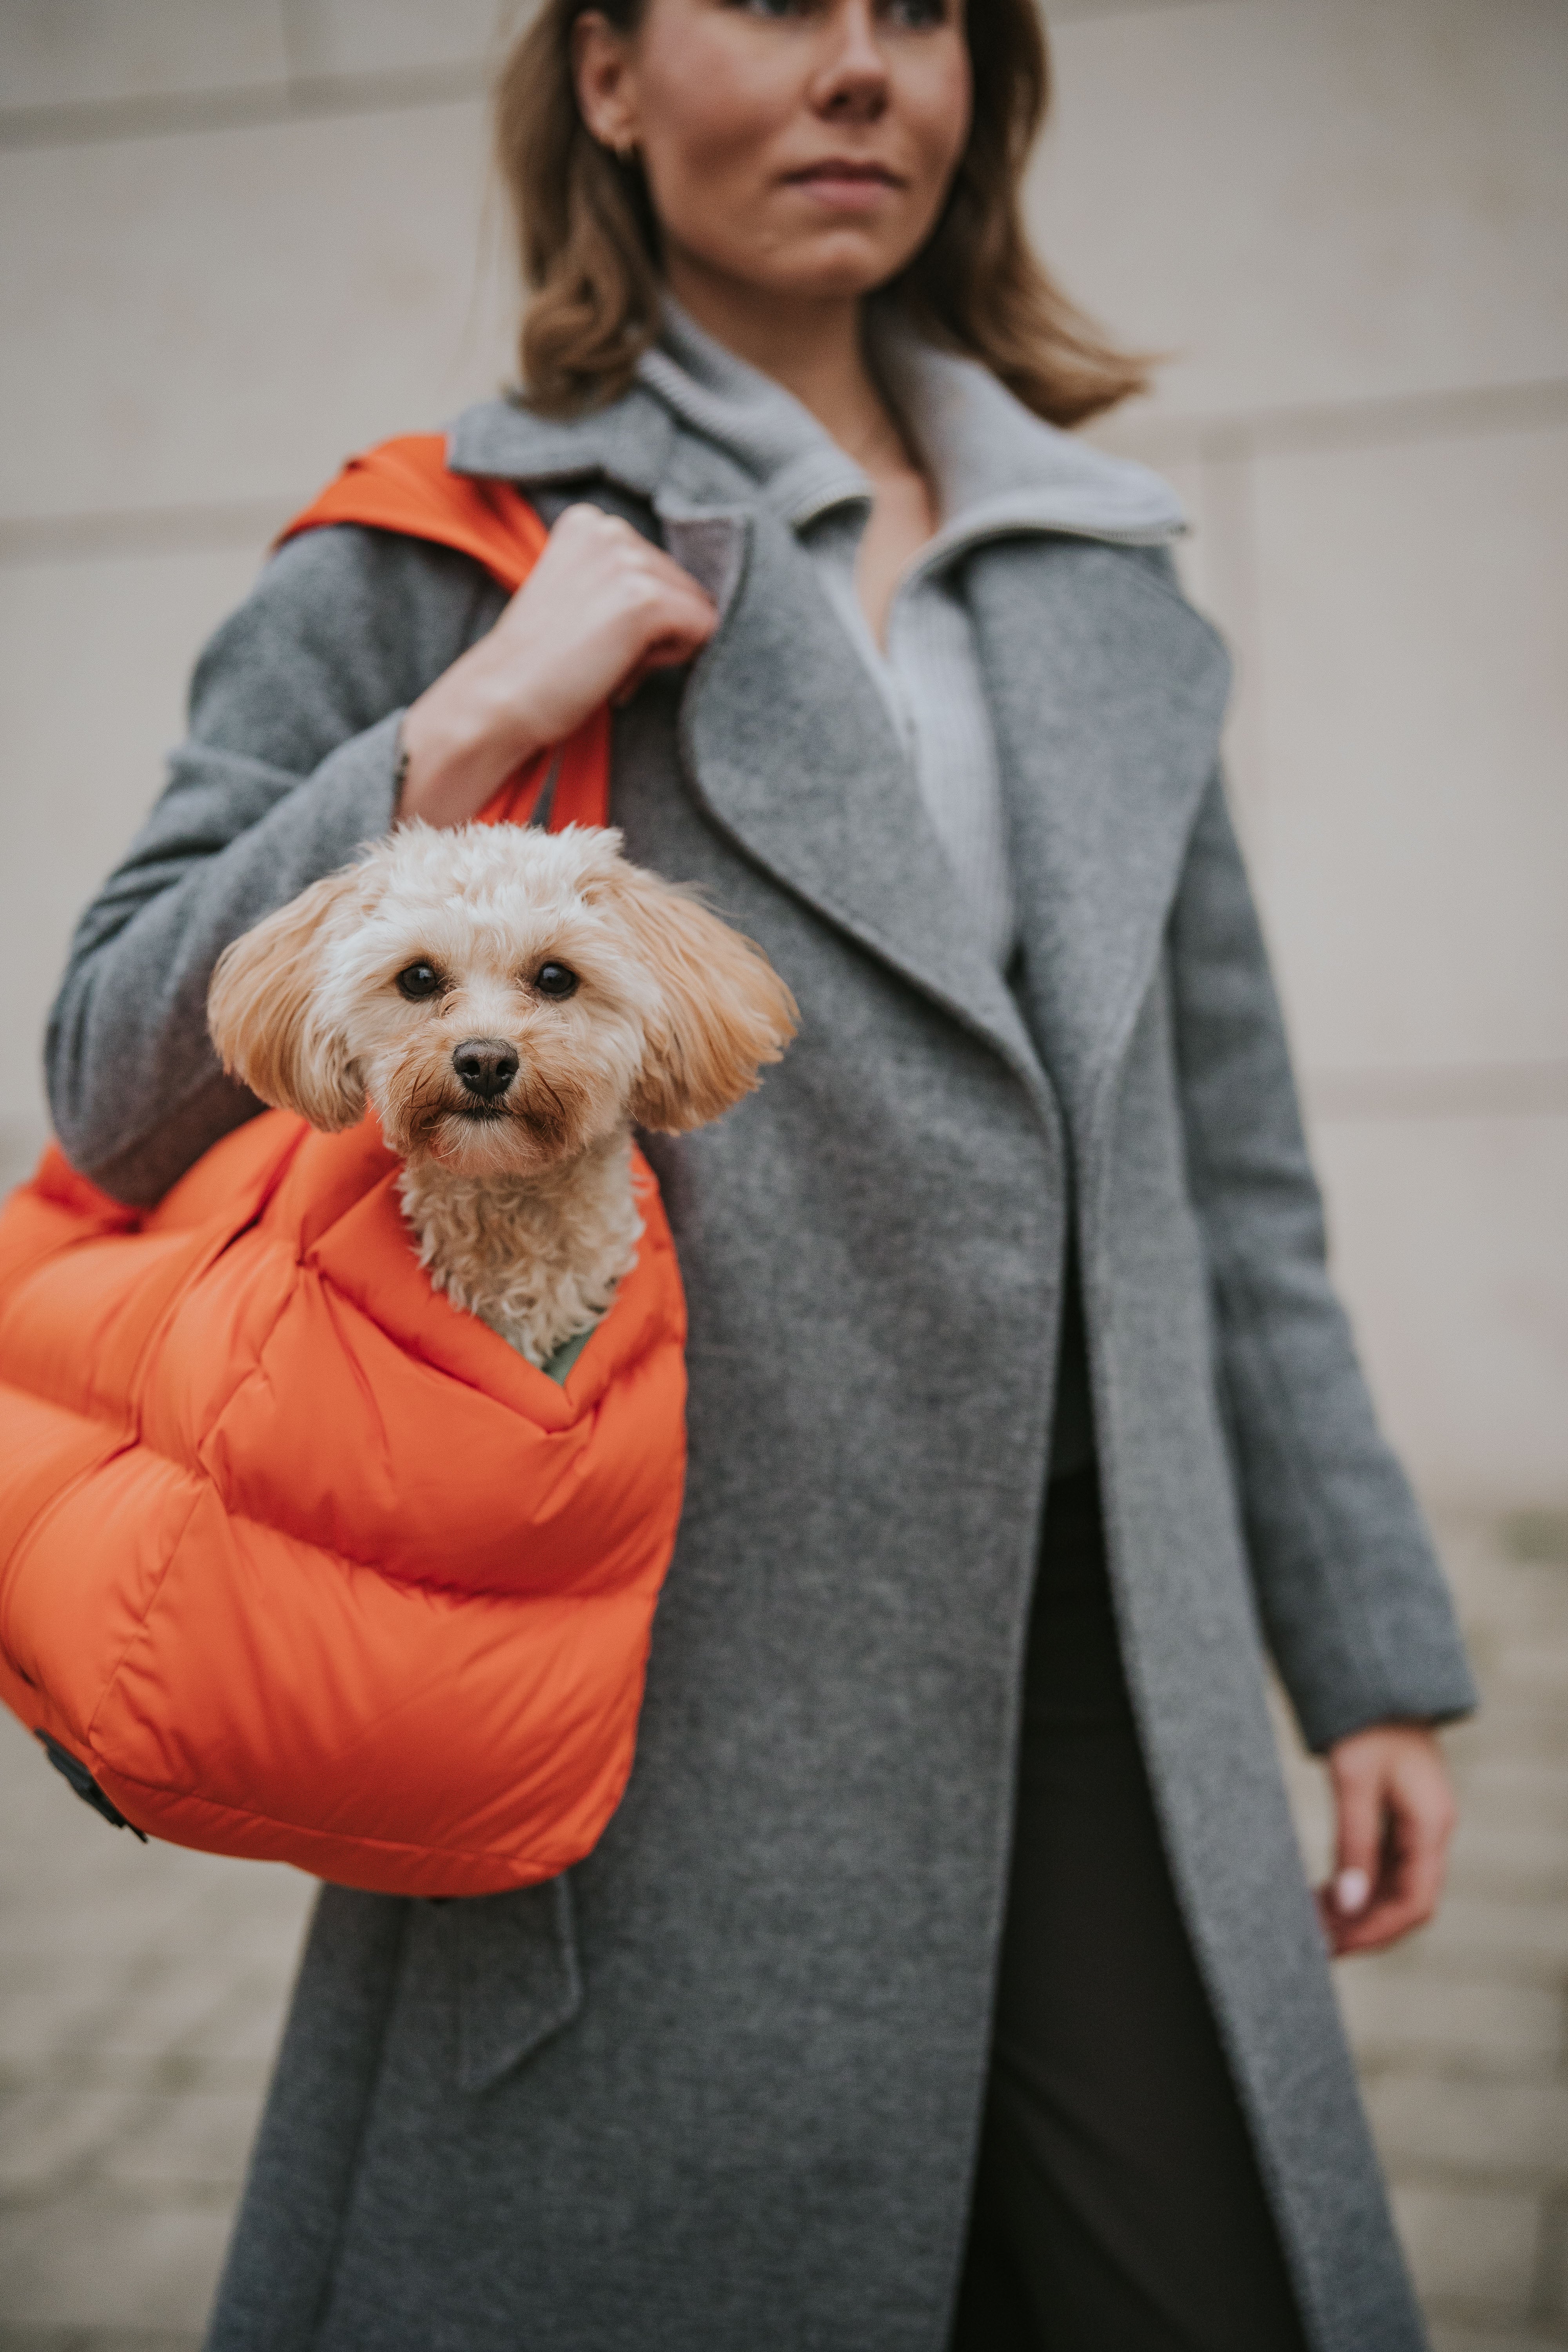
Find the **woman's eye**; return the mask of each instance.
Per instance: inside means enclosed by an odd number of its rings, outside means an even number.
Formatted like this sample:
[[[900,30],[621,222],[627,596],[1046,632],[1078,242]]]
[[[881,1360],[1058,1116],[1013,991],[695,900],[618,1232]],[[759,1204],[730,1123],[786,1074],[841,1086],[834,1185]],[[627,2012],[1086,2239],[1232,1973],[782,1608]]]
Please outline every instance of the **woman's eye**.
[[[440,974],[430,963],[419,960],[398,973],[396,984],[405,997],[414,1002],[427,999],[437,994],[442,985]]]
[[[878,17],[900,29],[923,30],[942,25],[950,19],[952,0],[879,0]],[[726,4],[738,12],[771,21],[786,21],[816,14],[825,4],[825,0],[726,0]]]
[[[563,1000],[574,993],[579,984],[578,976],[563,963],[552,961],[542,965],[535,975],[533,985],[539,993],[552,1000]]]

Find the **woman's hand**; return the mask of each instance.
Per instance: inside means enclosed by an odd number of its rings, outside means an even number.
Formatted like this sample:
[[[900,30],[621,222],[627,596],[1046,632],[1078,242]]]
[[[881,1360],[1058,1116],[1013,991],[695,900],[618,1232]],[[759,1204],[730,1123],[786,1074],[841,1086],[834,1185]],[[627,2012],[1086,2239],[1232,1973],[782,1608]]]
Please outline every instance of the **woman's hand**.
[[[1329,1750],[1327,1763],[1338,1818],[1334,1874],[1318,1895],[1320,1912],[1334,1956],[1382,1948],[1431,1918],[1440,1899],[1457,1810],[1444,1759],[1434,1733],[1419,1725],[1390,1725],[1372,1728],[1341,1740]]]
[[[500,783],[536,751],[566,738],[595,708],[611,698],[625,698],[651,669],[685,664],[706,643],[717,623],[716,608],[691,576],[621,520],[584,503],[563,512],[535,568],[489,635],[469,649],[408,709],[401,736],[407,761],[398,814],[444,826],[469,821]]]

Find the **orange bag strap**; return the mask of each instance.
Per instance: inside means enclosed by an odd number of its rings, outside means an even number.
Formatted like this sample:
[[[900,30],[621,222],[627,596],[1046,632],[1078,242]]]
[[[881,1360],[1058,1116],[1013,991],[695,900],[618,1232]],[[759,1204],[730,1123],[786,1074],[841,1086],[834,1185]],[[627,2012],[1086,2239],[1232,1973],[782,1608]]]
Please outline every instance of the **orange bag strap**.
[[[349,523],[396,532],[457,550],[477,560],[510,593],[529,576],[549,537],[542,518],[511,483],[460,476],[448,470],[444,435],[400,436],[350,459],[339,476],[279,534],[276,544],[325,525]],[[543,816],[552,831],[573,824],[601,827],[609,822],[609,710],[602,705],[563,742],[538,752],[502,784],[478,815],[481,823],[527,823]]]

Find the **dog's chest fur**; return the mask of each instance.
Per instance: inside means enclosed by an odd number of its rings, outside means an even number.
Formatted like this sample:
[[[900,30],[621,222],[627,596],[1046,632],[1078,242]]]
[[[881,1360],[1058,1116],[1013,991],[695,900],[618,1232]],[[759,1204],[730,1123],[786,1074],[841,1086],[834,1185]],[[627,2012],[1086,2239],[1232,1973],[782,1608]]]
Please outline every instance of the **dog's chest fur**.
[[[633,1266],[642,1229],[632,1184],[629,1139],[623,1136],[538,1175],[465,1176],[430,1161],[406,1166],[398,1183],[404,1212],[414,1232],[420,1262],[455,1306],[475,1314],[532,1364],[543,1366],[565,1342],[594,1325],[608,1308],[619,1282]]]

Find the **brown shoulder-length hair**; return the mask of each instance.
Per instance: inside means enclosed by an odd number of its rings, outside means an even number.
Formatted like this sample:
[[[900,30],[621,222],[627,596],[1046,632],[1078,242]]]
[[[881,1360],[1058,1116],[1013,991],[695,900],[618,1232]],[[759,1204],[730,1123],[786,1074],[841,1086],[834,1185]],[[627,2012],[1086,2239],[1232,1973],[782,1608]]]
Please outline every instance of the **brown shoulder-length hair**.
[[[634,33],[647,0],[546,0],[503,62],[496,89],[496,147],[500,173],[514,213],[525,279],[532,293],[521,331],[521,373],[529,404],[546,413],[572,412],[615,399],[629,386],[638,357],[658,334],[661,279],[658,227],[638,163],[619,160],[590,135],[578,110],[571,58],[573,24],[592,5],[622,32]],[[1059,426],[1077,425],[1147,386],[1148,362],[1117,351],[1054,282],[1029,247],[1020,193],[1028,155],[1049,105],[1050,65],[1035,0],[972,0],[965,16],[973,88],[971,130],[943,214],[925,246],[884,292],[931,339],[984,363],[1026,406]]]

